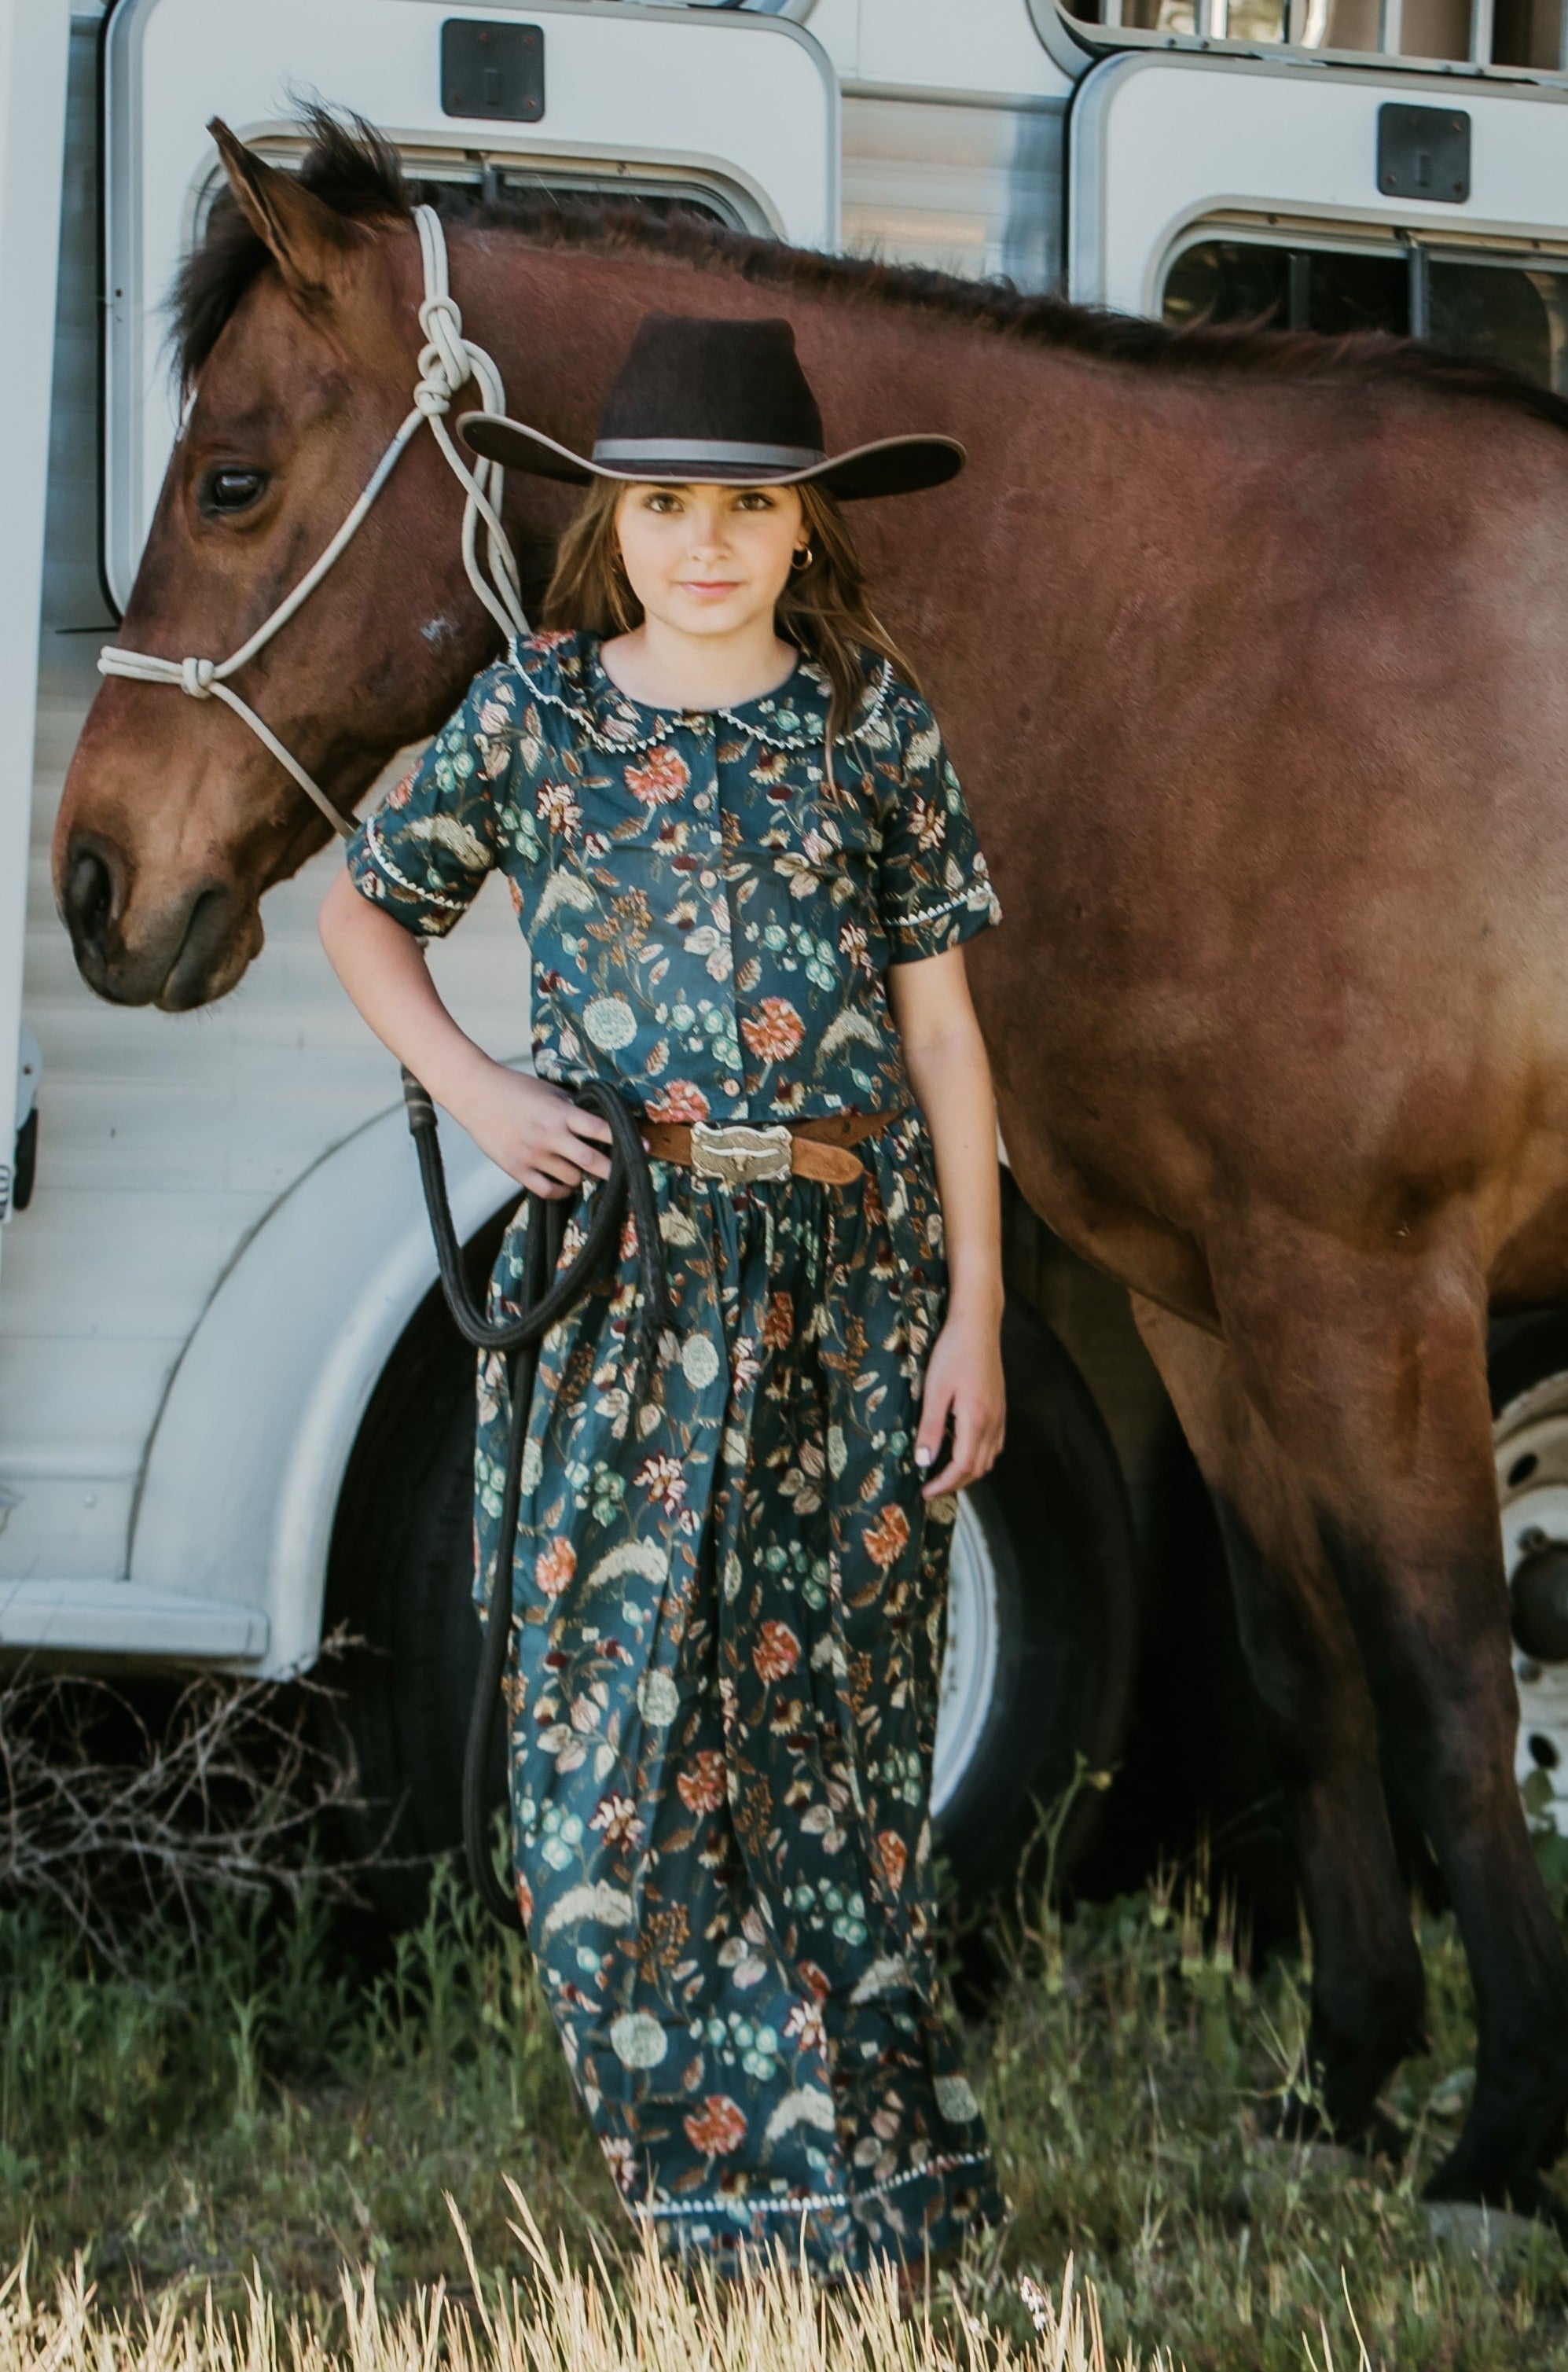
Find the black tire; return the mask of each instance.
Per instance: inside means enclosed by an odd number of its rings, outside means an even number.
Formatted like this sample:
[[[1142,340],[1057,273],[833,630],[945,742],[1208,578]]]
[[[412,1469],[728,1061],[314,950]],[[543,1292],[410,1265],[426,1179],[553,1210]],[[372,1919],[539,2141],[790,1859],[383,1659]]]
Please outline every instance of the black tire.
[[[1121,1471],[1098,1408],[1073,1361],[1046,1324],[1020,1298],[1010,1296],[1002,1333],[1008,1401],[1006,1442],[995,1469],[967,1497],[955,1553],[953,1631],[963,1619],[966,1551],[979,1546],[989,1561],[997,1636],[994,1680],[970,1747],[956,1774],[948,1771],[939,1731],[935,1834],[963,1896],[971,1900],[1011,1878],[1043,1811],[1073,1786],[1079,1756],[1092,1772],[1109,1772],[1121,1758],[1130,1713],[1138,1642],[1138,1587],[1134,1538]],[[1079,1794],[1061,1835],[1056,1874],[1064,1880],[1091,1841],[1105,1797],[1092,1787]],[[946,1675],[944,1720],[951,1701],[952,1667]]]
[[[329,1664],[324,1677],[337,1689],[334,1724],[356,1767],[361,1807],[346,1818],[351,1849],[367,1861],[366,1888],[385,1916],[399,1925],[417,1918],[424,1906],[431,1857],[461,1852],[461,1765],[481,1650],[481,1627],[471,1597],[474,1355],[457,1334],[438,1292],[432,1292],[399,1342],[366,1413],[340,1497],[329,1568],[325,1629],[345,1632],[351,1643],[341,1664]],[[507,1215],[504,1212],[466,1250],[471,1283],[482,1290]],[[504,1773],[499,1738],[495,1749],[494,1796],[502,1801]]]
[[[1568,1312],[1553,1308],[1541,1308],[1511,1314],[1492,1322],[1488,1346],[1489,1387],[1493,1415],[1501,1414],[1509,1403],[1552,1375],[1568,1371]]]
[[[1099,1770],[1118,1760],[1128,1718],[1137,1629],[1134,1552],[1124,1489],[1114,1451],[1086,1385],[1053,1335],[1024,1304],[1010,1301],[1003,1332],[1009,1398],[1008,1442],[994,1472],[971,1494],[960,1522],[992,1597],[996,1630],[995,1676],[935,1822],[938,1845],[967,1900],[1010,1878],[1040,1815],[1073,1781],[1077,1755]],[[355,1849],[372,1859],[368,1881],[379,1909],[398,1923],[420,1914],[430,1855],[459,1849],[462,1755],[481,1645],[471,1598],[472,1359],[433,1296],[409,1327],[373,1400],[345,1482],[332,1546],[327,1617],[355,1639],[342,1669],[337,1718],[355,1757],[365,1804],[350,1821]],[[1089,1840],[1102,1798],[1090,1790],[1074,1806],[1057,1865],[1063,1877]],[[494,1227],[469,1251],[476,1272],[489,1267],[497,1237]],[[498,1744],[494,1795],[501,1802],[504,1778]]]

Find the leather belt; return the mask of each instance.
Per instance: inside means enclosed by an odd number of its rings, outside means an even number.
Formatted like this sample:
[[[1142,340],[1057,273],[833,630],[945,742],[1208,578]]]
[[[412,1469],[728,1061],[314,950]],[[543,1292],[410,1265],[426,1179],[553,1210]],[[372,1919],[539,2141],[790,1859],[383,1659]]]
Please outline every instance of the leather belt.
[[[761,1125],[701,1122],[689,1124],[642,1119],[642,1132],[652,1157],[683,1166],[733,1187],[794,1174],[833,1185],[849,1185],[865,1175],[865,1166],[849,1148],[880,1132],[900,1115],[889,1110],[873,1113],[846,1112],[794,1122]]]

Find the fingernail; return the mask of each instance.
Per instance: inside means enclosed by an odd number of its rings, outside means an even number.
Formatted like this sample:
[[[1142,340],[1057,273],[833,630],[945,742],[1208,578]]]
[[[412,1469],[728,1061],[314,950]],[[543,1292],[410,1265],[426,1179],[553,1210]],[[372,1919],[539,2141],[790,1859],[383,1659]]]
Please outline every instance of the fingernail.
[[[915,1463],[922,1468],[927,1468],[932,1462],[934,1452],[923,1445],[917,1447],[915,1453]]]

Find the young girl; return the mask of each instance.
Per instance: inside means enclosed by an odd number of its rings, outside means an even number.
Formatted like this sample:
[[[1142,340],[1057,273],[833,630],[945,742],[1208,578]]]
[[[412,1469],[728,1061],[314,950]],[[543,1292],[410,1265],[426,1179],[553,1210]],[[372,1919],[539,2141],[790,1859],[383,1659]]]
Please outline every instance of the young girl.
[[[320,914],[327,952],[368,1023],[502,1169],[542,1196],[587,1197],[609,1169],[607,1126],[563,1090],[606,1076],[644,1117],[674,1311],[651,1399],[629,1404],[625,1348],[638,1272],[632,1257],[545,1339],[529,1427],[515,1554],[509,1784],[518,1901],[575,2080],[630,2210],[682,2250],[783,2236],[828,2274],[943,2253],[999,2207],[977,2102],[958,2066],[933,1951],[927,1807],[955,1492],[991,1466],[1003,1437],[998,1197],[993,1099],[959,944],[999,916],[956,778],[908,669],[870,612],[837,498],[914,491],[953,475],[963,454],[946,438],[890,438],[830,459],[787,323],[648,317],[584,460],[518,424],[470,415],[472,448],[592,489],[561,549],[541,631],[485,673],[410,776],[359,831]],[[459,1031],[432,985],[419,943],[454,924],[494,866],[504,870],[531,950],[533,1077],[498,1065]],[[508,1380],[496,1356],[480,1363],[475,1532],[480,1594],[493,1585]],[[524,1264],[520,1218],[498,1255],[492,1313],[515,1312]]]

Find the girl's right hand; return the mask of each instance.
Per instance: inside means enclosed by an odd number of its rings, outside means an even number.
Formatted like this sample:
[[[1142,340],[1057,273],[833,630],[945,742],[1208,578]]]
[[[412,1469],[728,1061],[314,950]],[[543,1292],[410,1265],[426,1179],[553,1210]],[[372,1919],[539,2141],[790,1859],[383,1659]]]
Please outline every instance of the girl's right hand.
[[[610,1173],[610,1128],[599,1115],[580,1109],[561,1087],[487,1060],[475,1079],[449,1109],[483,1153],[523,1187],[548,1199],[561,1199],[577,1191],[585,1178],[605,1179]]]

